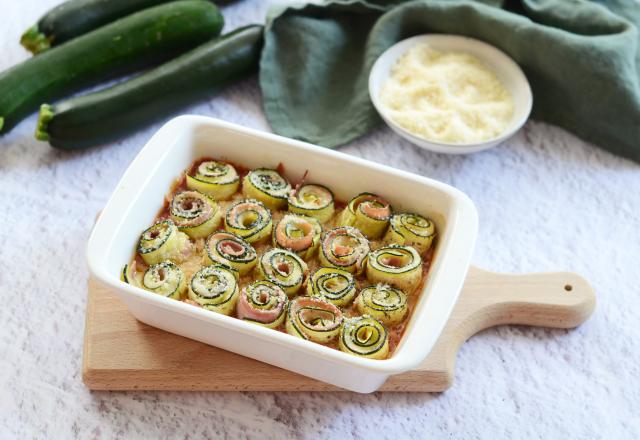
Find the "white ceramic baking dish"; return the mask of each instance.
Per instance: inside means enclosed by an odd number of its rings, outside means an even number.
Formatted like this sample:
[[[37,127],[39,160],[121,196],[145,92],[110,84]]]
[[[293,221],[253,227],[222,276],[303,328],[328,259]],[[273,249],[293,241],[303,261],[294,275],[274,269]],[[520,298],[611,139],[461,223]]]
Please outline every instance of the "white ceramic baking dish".
[[[401,373],[416,367],[426,358],[440,334],[456,301],[467,272],[477,233],[477,212],[469,198],[459,191],[445,184],[335,151],[209,118],[196,116],[181,116],[170,121],[155,134],[128,168],[96,223],[88,244],[88,262],[92,275],[118,295],[137,319],[152,326],[212,345],[353,391],[366,393],[377,390],[390,375]],[[140,233],[152,223],[172,182],[196,159],[204,156],[227,159],[249,167],[274,167],[283,162],[288,178],[297,180],[308,170],[307,181],[321,183],[331,188],[339,200],[346,200],[363,191],[377,193],[389,200],[396,209],[410,210],[434,218],[439,232],[434,261],[404,336],[392,357],[386,360],[365,359],[233,318],[208,311],[131,286],[119,280],[120,269],[133,255]],[[211,365],[213,375],[216,367]]]

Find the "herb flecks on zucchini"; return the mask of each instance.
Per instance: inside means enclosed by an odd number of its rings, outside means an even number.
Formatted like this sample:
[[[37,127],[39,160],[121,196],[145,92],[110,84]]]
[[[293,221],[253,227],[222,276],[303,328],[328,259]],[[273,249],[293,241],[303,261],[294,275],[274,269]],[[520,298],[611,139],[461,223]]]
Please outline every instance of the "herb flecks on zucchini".
[[[222,215],[222,211],[217,202],[202,193],[195,191],[184,191],[175,195],[172,200],[170,206],[170,214],[172,219],[177,226],[179,230],[185,233],[192,238],[203,238],[208,236],[219,226]]]
[[[181,0],[143,10],[106,25],[56,48],[45,52],[5,71],[0,74],[0,117],[4,118],[3,132],[7,131],[42,104],[50,102],[68,94],[101,81],[154,65],[188,50],[218,35],[223,25],[223,19],[217,7],[210,3],[198,0]],[[106,124],[104,118],[101,122],[112,130],[113,124]]]
[[[289,250],[274,248],[264,253],[260,258],[257,268],[257,274],[259,278],[272,282],[283,289],[290,297],[296,294],[301,287],[306,277],[308,270],[307,264],[297,255]]]
[[[388,333],[385,327],[378,321],[366,315],[361,317],[347,318],[340,332],[339,343],[339,347],[341,351],[362,357],[373,359],[384,359],[388,356],[389,350]]]
[[[356,293],[356,284],[354,276],[349,272],[342,269],[325,267],[321,267],[312,274],[307,282],[307,294],[310,296],[319,296],[339,307],[345,307],[349,305],[353,299]]]
[[[206,259],[209,264],[217,264],[232,268],[237,271],[241,275],[245,275],[251,271],[255,266],[257,261],[257,254],[252,245],[240,237],[230,232],[223,231],[219,231],[208,237],[205,245]]]
[[[257,70],[262,42],[262,26],[247,26],[208,42],[164,64],[114,86],[95,92],[65,100],[51,106],[55,116],[42,131],[46,131],[51,146],[63,149],[82,149],[116,140],[143,128],[149,124],[162,119],[191,104],[207,99],[226,86],[243,78]],[[190,189],[197,189],[219,200],[226,198],[203,187],[193,186],[190,178],[186,181]]]
[[[308,340],[321,343],[327,343],[333,340],[339,334],[344,318],[342,313],[339,308],[321,298],[301,296],[290,301],[287,313],[286,322],[286,331],[290,334],[297,337]]]
[[[417,250],[410,246],[390,245],[375,250],[369,254],[366,269],[367,279],[373,283],[383,283],[392,285],[410,294],[414,291],[420,282],[422,275],[422,260]]]
[[[235,309],[238,296],[239,289],[235,274],[230,270],[221,266],[210,265],[203,268],[194,274],[189,284],[189,289],[188,294],[190,299],[206,309],[226,315],[232,314]]]
[[[403,321],[408,311],[407,298],[406,294],[400,290],[385,284],[380,284],[364,288],[354,302],[357,310],[363,315],[368,315],[376,319],[386,325],[394,325]]]
[[[284,321],[286,309],[288,302],[287,296],[281,288],[270,282],[261,280],[253,282],[242,289],[237,305],[237,315],[239,319],[258,324],[268,328],[278,328]]]

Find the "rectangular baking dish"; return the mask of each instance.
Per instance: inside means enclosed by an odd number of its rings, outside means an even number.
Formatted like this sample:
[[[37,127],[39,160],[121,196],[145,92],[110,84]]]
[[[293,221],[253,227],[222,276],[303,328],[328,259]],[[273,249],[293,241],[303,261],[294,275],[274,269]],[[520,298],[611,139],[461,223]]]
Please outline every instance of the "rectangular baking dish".
[[[321,147],[205,117],[181,116],[168,122],[147,143],[126,171],[96,223],[88,243],[88,264],[93,277],[116,293],[138,320],[155,327],[212,345],[353,391],[365,393],[377,390],[389,376],[413,369],[425,359],[442,331],[459,294],[469,266],[477,233],[477,212],[471,200],[457,189],[436,181]],[[321,183],[332,189],[337,199],[344,201],[363,191],[378,193],[391,202],[395,209],[412,211],[433,218],[438,228],[437,246],[432,266],[402,340],[391,358],[384,360],[365,359],[230,317],[208,311],[143,290],[120,281],[120,270],[134,253],[140,233],[152,223],[172,182],[195,160],[204,156],[225,159],[250,167],[275,167],[282,162],[287,178],[298,180],[308,170],[307,181]],[[216,366],[212,364],[211,371],[215,375]]]

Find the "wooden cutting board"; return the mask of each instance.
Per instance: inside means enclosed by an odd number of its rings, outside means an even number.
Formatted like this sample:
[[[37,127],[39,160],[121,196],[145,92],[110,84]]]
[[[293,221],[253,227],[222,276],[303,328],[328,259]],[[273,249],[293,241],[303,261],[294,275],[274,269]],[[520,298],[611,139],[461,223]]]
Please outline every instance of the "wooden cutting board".
[[[90,279],[85,331],[83,363],[83,380],[88,388],[96,390],[210,390],[221,391],[340,391],[339,388],[248,358],[154,328],[139,322],[130,314],[124,304],[104,286]],[[519,275],[496,274],[472,266],[451,317],[431,353],[420,367],[413,371],[391,377],[379,391],[438,392],[446,390],[453,384],[456,355],[462,343],[478,332],[489,327],[506,324],[518,324],[559,328],[573,328],[585,321],[591,314],[595,305],[594,292],[588,282],[577,274],[567,272]]]

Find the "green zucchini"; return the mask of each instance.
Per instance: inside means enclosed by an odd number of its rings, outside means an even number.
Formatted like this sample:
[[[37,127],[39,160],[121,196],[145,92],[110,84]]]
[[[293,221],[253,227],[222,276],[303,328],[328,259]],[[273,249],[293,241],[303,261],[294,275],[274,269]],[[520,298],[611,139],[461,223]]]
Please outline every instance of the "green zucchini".
[[[407,297],[405,293],[400,290],[385,284],[378,284],[364,288],[354,302],[357,310],[363,315],[371,316],[386,325],[394,325],[403,321],[407,314],[408,310]]]
[[[196,191],[182,191],[174,196],[170,204],[170,216],[180,231],[185,233],[192,238],[204,238],[210,235],[219,226],[222,216],[222,210],[216,201],[201,193]]]
[[[186,184],[189,189],[196,190],[210,196],[217,200],[224,200],[228,199],[237,192],[240,184],[239,176],[233,165],[219,161],[213,160],[201,162],[191,176],[189,172],[185,173]]]
[[[266,280],[282,288],[289,297],[294,296],[300,289],[304,282],[308,271],[308,266],[299,256],[292,252],[284,249],[273,248],[263,254],[260,258],[257,268],[257,278]]]
[[[205,257],[207,264],[214,264],[229,267],[238,272],[239,275],[246,275],[255,267],[257,260],[257,254],[253,246],[243,239],[235,234],[224,231],[218,231],[207,238],[205,246]]]
[[[299,296],[289,302],[286,319],[285,328],[288,333],[299,338],[320,343],[327,343],[333,340],[339,334],[344,318],[343,314],[338,307],[323,299],[318,297]]]
[[[262,203],[256,200],[249,199],[235,202],[228,209],[224,219],[224,226],[226,231],[233,233],[239,236],[249,243],[257,243],[269,237],[271,233],[273,223],[271,213]]]
[[[181,261],[183,252],[190,244],[188,237],[185,233],[180,232],[172,220],[165,220],[157,223],[146,229],[141,235],[138,244],[137,250],[140,255],[146,264],[150,265],[159,263],[166,260],[172,260]]]
[[[189,285],[188,295],[190,299],[206,309],[226,315],[233,314],[238,297],[239,289],[235,274],[230,270],[221,266],[210,265],[204,267],[194,274]]]
[[[422,260],[417,250],[412,247],[393,244],[379,248],[369,254],[366,266],[366,275],[368,280],[372,283],[382,283],[392,285],[410,294],[414,291],[419,284],[422,277]]]
[[[175,0],[70,0],[59,5],[50,10],[38,20],[38,22],[23,33],[20,42],[26,49],[36,54],[98,28],[135,12]]]
[[[429,249],[436,235],[436,230],[435,223],[431,220],[418,214],[410,213],[399,213],[392,216],[390,220],[390,225],[384,237],[385,242],[403,245],[410,245],[416,248],[419,252],[424,253]]]
[[[314,272],[310,277],[307,283],[307,294],[310,296],[319,296],[339,307],[345,307],[350,304],[357,292],[355,278],[350,272],[342,269],[326,267],[321,267]]]
[[[315,253],[319,243],[322,231],[320,223],[316,218],[303,215],[291,214],[287,214],[274,226],[272,242],[273,246],[291,250],[305,260],[309,260]]]
[[[322,223],[328,222],[334,214],[334,197],[332,192],[326,187],[316,184],[307,184],[292,190],[288,198],[288,210],[293,213],[302,214],[316,218]]]
[[[223,25],[223,19],[216,5],[200,0],[177,1],[147,9],[123,18],[30,59],[0,74],[0,125],[4,124],[1,132],[6,132],[42,104],[106,79],[158,63],[194,47],[218,35]]]
[[[281,288],[271,282],[265,281],[256,281],[242,288],[237,305],[237,318],[266,327],[274,329],[280,326],[284,321],[288,300],[287,296]]]
[[[366,237],[358,229],[348,226],[344,226],[325,231],[322,236],[319,254],[319,260],[322,266],[339,268],[355,274],[359,274],[363,271],[366,259],[370,251],[370,244]]]
[[[387,358],[389,351],[388,333],[385,327],[378,321],[368,316],[362,316],[360,317],[350,318],[346,320],[340,332],[339,343],[339,347],[341,351],[361,357],[372,359],[383,359]]]
[[[170,261],[164,261],[149,267],[144,274],[142,281],[142,287],[147,290],[163,296],[178,300],[181,299],[187,287],[184,272],[177,265]]]
[[[392,209],[388,202],[381,197],[377,195],[369,193],[361,193],[352,199],[340,214],[337,220],[337,225],[344,226],[352,226],[358,228],[367,238],[372,239],[380,238],[387,228],[392,211]]]
[[[178,110],[192,103],[205,99],[222,87],[257,69],[262,39],[262,26],[250,26],[238,30],[203,45],[167,63],[127,81],[101,91],[67,100],[54,105],[44,105],[41,110],[35,138],[48,141],[53,147],[64,149],[80,149],[118,139]],[[197,187],[199,191],[208,192],[203,188]]]
[[[276,170],[264,168],[260,168],[252,170],[244,177],[242,185],[242,192],[248,198],[257,199],[263,203],[270,209],[281,209],[286,207],[289,194],[292,188],[289,182]]]

